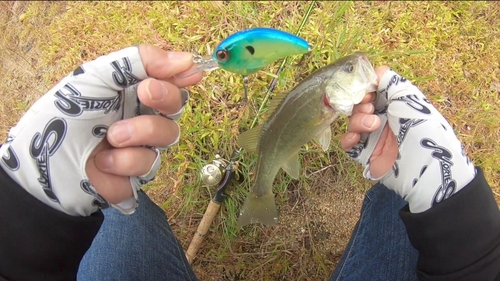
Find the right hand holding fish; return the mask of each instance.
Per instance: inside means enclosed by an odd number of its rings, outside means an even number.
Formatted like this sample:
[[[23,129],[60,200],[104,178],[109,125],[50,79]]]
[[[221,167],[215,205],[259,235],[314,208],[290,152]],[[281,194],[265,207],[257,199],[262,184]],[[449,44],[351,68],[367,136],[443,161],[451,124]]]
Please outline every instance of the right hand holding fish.
[[[342,136],[341,141],[342,147],[350,157],[361,163],[365,169],[363,173],[366,178],[378,181],[394,191],[407,201],[411,212],[418,213],[423,212],[453,195],[468,184],[474,178],[476,171],[473,164],[467,156],[461,143],[456,136],[451,126],[416,86],[406,79],[383,65],[376,70],[380,82],[376,94],[368,94],[362,102],[354,107],[352,115],[349,119],[348,132]]]

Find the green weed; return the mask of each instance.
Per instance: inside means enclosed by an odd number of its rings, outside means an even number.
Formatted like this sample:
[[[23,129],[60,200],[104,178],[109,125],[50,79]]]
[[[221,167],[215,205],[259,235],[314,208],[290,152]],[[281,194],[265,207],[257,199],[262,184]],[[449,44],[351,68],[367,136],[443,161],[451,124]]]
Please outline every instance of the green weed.
[[[500,136],[500,66],[500,6],[498,2],[343,2],[318,1],[300,35],[313,44],[313,51],[309,56],[289,58],[278,78],[278,84],[273,94],[288,91],[307,75],[340,57],[358,51],[366,52],[375,66],[387,65],[413,81],[441,111],[451,124],[475,164],[482,166],[498,200],[500,200],[500,154],[498,147]],[[83,62],[122,48],[141,43],[148,43],[165,49],[209,54],[222,39],[239,30],[259,26],[272,27],[295,33],[311,3],[303,1],[251,1],[79,2],[30,2],[12,1],[2,3],[5,12],[0,12],[2,41],[0,59],[0,72],[5,79],[0,92],[4,101],[0,106],[2,137],[32,103],[62,77]],[[241,205],[252,182],[256,154],[243,152],[239,172],[244,181],[235,183],[228,191],[228,197],[215,220],[194,263],[194,268],[201,280],[239,280],[306,280],[326,280],[334,268],[347,242],[358,215],[364,192],[372,183],[362,178],[361,168],[344,154],[339,146],[340,133],[346,131],[346,117],[335,122],[331,150],[324,154],[315,143],[307,144],[301,151],[302,174],[297,182],[280,172],[275,181],[276,198],[280,212],[280,225],[273,228],[256,225],[238,229],[236,223]],[[215,191],[201,183],[199,171],[218,154],[227,158],[237,149],[236,140],[239,133],[249,128],[263,102],[270,82],[281,63],[276,62],[250,78],[249,104],[243,108],[240,103],[243,93],[242,78],[221,70],[207,74],[202,82],[190,88],[191,98],[180,123],[183,129],[180,143],[162,154],[164,163],[155,181],[144,188],[154,201],[166,210],[174,231],[183,245],[187,247],[208,203]],[[262,122],[266,116],[265,112],[257,121]]]

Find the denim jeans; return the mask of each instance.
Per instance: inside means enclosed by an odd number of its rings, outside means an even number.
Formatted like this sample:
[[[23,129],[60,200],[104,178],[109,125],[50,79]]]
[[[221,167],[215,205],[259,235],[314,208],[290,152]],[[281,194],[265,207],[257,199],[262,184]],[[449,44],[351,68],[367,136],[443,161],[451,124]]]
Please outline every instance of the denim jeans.
[[[184,250],[169,226],[165,212],[150,200],[144,192],[139,191],[139,206],[132,215],[123,215],[118,210],[110,208],[104,210],[104,221],[90,248],[84,256],[80,264],[77,280],[87,281],[109,281],[113,280],[122,281],[192,280],[197,280],[195,275],[185,256]]]
[[[359,280],[382,281],[409,281],[418,280],[416,272],[418,253],[411,244],[408,238],[405,227],[399,216],[399,210],[407,204],[402,198],[393,191],[381,184],[377,184],[366,193],[361,212],[360,218],[355,227],[341,259],[329,281]]]
[[[78,274],[78,280],[83,281],[97,280],[101,281],[112,280],[128,281],[137,280],[198,280],[186,259],[183,249],[169,227],[165,213],[148,198],[143,192],[139,192],[139,206],[135,213],[129,216],[124,215],[113,209],[104,210],[105,220],[91,247],[82,260]],[[417,280],[416,272],[417,252],[410,244],[403,224],[398,215],[399,210],[406,204],[399,196],[382,185],[376,185],[367,192],[363,205],[360,218],[342,257],[330,280]]]

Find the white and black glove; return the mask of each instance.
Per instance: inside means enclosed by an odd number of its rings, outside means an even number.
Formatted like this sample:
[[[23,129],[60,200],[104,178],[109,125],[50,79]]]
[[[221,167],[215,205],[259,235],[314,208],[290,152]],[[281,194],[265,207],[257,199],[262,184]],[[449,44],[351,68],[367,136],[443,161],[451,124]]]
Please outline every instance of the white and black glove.
[[[381,124],[378,130],[362,136],[361,141],[348,152],[349,156],[363,165],[364,169],[364,176],[368,179],[379,181],[390,189],[392,189],[409,203],[409,208],[412,213],[418,213],[423,212],[453,195],[468,184],[475,177],[476,171],[474,165],[468,157],[461,142],[457,138],[452,127],[423,94],[420,90],[409,81],[390,69],[384,73],[378,86],[377,95],[375,102],[375,114],[381,118]],[[398,155],[392,169],[384,175],[377,178],[373,177],[370,172],[371,165],[370,158],[387,122],[396,137],[398,148]]]
[[[99,208],[114,207],[126,214],[133,213],[137,205],[137,191],[146,183],[153,180],[161,162],[160,150],[167,147],[148,147],[156,152],[156,159],[148,172],[140,176],[130,176],[130,183],[134,196],[116,204],[110,204],[95,189],[86,172],[87,160],[96,147],[106,138],[107,131],[111,124],[119,120],[126,119],[141,115],[153,115],[160,114],[154,109],[146,106],[140,102],[137,93],[138,83],[148,76],[139,51],[139,47],[129,47],[84,64],[67,76],[35,103],[9,132],[7,141],[0,149],[1,160],[0,165],[17,183],[41,201],[54,208],[70,215],[79,216],[88,216]],[[174,120],[179,118],[188,100],[188,92],[181,88],[182,100],[182,108],[178,113],[164,117]],[[178,135],[177,138],[172,145],[180,139]]]

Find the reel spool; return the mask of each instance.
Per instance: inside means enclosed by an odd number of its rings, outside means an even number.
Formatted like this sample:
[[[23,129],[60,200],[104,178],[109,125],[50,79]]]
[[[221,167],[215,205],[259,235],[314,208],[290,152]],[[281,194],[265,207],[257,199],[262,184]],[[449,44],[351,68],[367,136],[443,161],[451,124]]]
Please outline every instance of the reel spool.
[[[203,167],[201,171],[201,178],[204,183],[209,186],[215,186],[219,185],[224,177],[227,170],[226,168],[229,163],[230,162],[224,159],[217,153],[215,157],[212,164],[208,164]]]

